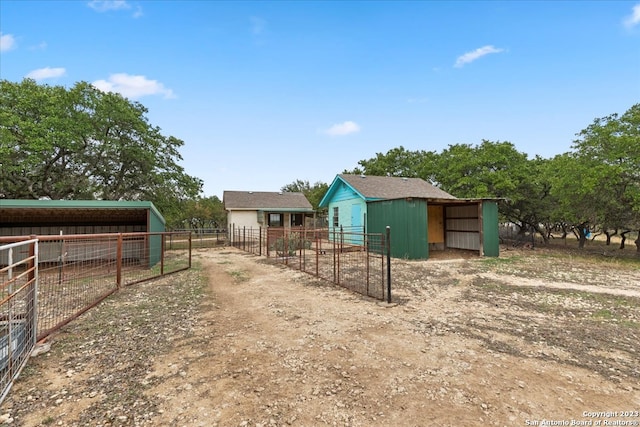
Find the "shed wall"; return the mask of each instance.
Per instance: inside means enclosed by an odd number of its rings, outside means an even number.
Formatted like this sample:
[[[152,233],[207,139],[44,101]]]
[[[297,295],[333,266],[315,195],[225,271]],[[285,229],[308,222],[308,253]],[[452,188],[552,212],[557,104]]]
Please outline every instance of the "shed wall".
[[[459,205],[447,206],[445,210],[446,247],[451,248],[474,250],[480,250],[480,232],[479,211],[477,203],[466,205]]]
[[[386,233],[386,225],[391,227],[391,256],[399,258],[414,259],[425,259],[429,256],[427,228],[427,204],[425,200],[421,199],[408,200],[404,199],[368,202],[367,230],[372,233]]]
[[[483,254],[486,256],[495,257],[499,256],[499,238],[498,215],[498,207],[496,201],[482,201],[483,245]]]
[[[0,218],[0,236],[57,235],[147,232],[165,232],[165,220],[151,202],[117,201],[89,201],[73,200],[69,201],[33,200],[1,200],[0,205],[4,214]],[[108,244],[97,242],[85,243],[80,247],[64,247],[65,261],[82,261],[115,258],[115,249],[110,248]],[[148,259],[150,268],[161,260],[162,236],[150,236],[149,241],[129,241],[124,244],[124,252],[138,258],[144,248],[144,259]],[[57,260],[60,256],[61,248],[60,242],[43,242],[40,246],[41,261]]]

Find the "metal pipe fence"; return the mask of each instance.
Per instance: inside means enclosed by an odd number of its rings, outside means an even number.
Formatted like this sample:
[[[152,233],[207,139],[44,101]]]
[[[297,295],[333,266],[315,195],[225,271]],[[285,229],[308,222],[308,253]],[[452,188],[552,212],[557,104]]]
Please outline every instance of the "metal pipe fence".
[[[122,287],[191,268],[191,242],[190,233],[163,232],[165,233],[120,233],[48,236],[31,236],[39,241],[37,309],[37,340],[42,339],[98,304],[107,297]],[[186,243],[178,249],[170,249],[170,240],[179,238]],[[0,242],[25,240],[30,237],[0,237]],[[0,266],[6,265],[8,260],[0,253]],[[27,256],[24,252],[16,254],[18,260]],[[0,275],[0,283],[5,283],[7,278]]]
[[[391,302],[390,277],[389,238],[386,234],[377,233],[347,232],[342,229],[308,229],[300,227],[285,228],[281,227],[251,228],[233,226],[229,232],[229,241],[232,246],[259,256],[265,256],[289,267],[331,282],[363,295]]]
[[[37,316],[36,312],[38,283],[38,241],[34,239],[0,246],[0,257],[6,259],[6,263],[0,265],[0,392],[0,403],[4,400],[15,380],[25,365],[36,343],[36,332]],[[16,256],[22,252],[25,256]]]

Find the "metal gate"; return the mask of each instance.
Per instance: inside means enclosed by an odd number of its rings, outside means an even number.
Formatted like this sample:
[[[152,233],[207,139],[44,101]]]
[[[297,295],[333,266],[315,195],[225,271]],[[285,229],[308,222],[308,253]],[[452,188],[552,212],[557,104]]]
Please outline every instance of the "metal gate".
[[[36,330],[37,320],[36,316],[38,271],[38,241],[34,239],[0,246],[0,393],[0,404],[4,400],[15,380],[25,365],[36,343]]]

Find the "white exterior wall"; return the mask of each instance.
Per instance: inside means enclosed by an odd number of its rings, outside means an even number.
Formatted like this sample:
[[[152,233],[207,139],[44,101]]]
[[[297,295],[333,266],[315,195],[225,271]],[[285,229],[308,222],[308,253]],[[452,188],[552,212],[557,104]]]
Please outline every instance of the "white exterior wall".
[[[257,229],[263,225],[258,222],[258,215],[257,211],[228,211],[228,230],[231,230],[234,225],[236,229],[245,227],[246,228],[252,228]]]

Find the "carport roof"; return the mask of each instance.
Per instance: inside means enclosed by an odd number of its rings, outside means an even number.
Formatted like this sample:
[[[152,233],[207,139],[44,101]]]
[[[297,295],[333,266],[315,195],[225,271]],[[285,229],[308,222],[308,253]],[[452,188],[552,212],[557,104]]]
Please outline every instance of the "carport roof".
[[[91,200],[28,200],[0,199],[0,225],[5,226],[27,225],[34,224],[42,225],[53,224],[108,224],[147,223],[147,211],[151,211],[164,225],[164,219],[151,201],[113,201]]]

